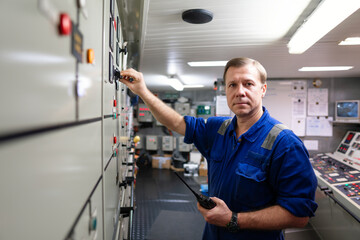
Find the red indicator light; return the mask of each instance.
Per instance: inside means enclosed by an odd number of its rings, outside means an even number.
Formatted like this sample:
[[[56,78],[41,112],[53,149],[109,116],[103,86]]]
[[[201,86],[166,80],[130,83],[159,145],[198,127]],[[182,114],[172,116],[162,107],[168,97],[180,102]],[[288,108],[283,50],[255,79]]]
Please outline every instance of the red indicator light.
[[[114,144],[118,143],[117,142],[117,138],[118,137],[114,136],[113,141]]]
[[[72,23],[70,18],[66,13],[62,13],[60,14],[59,27],[59,34],[62,35],[70,35],[72,30]]]
[[[118,106],[117,105],[117,101],[115,99],[113,102],[114,107]]]

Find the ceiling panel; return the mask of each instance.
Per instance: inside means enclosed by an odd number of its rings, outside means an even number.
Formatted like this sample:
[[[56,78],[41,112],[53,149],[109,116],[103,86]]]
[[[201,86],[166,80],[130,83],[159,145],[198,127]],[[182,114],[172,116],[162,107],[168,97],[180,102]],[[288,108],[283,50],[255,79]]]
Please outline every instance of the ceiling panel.
[[[209,0],[184,0],[180,1],[158,0],[150,0],[147,13],[146,28],[142,36],[143,46],[140,63],[140,69],[144,74],[148,87],[154,90],[171,90],[167,83],[166,75],[177,74],[184,84],[203,84],[208,88],[212,88],[214,81],[222,76],[223,67],[192,68],[186,64],[190,61],[219,60],[228,60],[234,57],[246,56],[260,61],[267,69],[269,78],[342,77],[360,77],[360,65],[359,60],[360,46],[338,46],[337,43],[349,36],[360,36],[360,11],[356,12],[302,55],[292,55],[288,53],[287,44],[291,36],[297,28],[318,4],[320,0],[279,0],[275,1],[263,0],[242,1],[236,0],[225,0],[221,1]],[[214,19],[209,24],[190,24],[181,20],[181,13],[187,9],[204,8],[214,13]],[[298,69],[304,66],[320,66],[322,65],[354,65],[354,69],[344,72],[299,72]]]

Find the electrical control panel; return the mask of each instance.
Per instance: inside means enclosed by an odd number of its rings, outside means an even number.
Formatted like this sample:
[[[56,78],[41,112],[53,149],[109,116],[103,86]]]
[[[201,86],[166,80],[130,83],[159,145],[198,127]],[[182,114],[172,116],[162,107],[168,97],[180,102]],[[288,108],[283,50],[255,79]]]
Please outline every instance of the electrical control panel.
[[[180,115],[185,116],[190,115],[190,103],[182,103],[176,102],[174,108],[175,106],[175,111],[179,113]]]
[[[192,144],[188,144],[184,143],[184,136],[180,136],[182,137],[178,137],[178,151],[183,152],[190,152],[192,148]]]
[[[357,181],[353,182],[344,184],[336,185],[336,188],[349,198],[355,203],[359,206],[360,206],[360,181]]]
[[[125,15],[141,10],[133,6],[118,5],[117,0],[89,1],[77,0],[71,1],[49,0],[20,0],[16,1],[2,0],[4,7],[0,8],[0,26],[4,33],[0,47],[1,77],[8,81],[1,81],[0,96],[1,115],[0,138],[0,185],[0,239],[91,239],[95,240],[122,239],[130,239],[130,229],[133,211],[134,167],[132,144],[132,130],[133,107],[130,103],[127,87],[116,78],[116,71],[132,67],[127,65],[127,45],[124,32],[133,27],[134,22],[128,22],[128,28],[122,27],[122,20],[134,17]],[[15,28],[9,25],[9,19],[13,19],[11,24],[20,26],[26,23],[26,27]],[[27,77],[19,77],[20,72]]]
[[[154,135],[147,135],[146,138],[146,150],[158,150],[158,136]]]
[[[151,113],[149,108],[144,104],[138,104],[138,115],[137,113],[138,118],[138,122],[151,122],[153,121],[153,117]]]
[[[360,190],[359,186],[360,182],[360,132],[352,131],[348,131],[343,138],[336,149],[334,153],[319,153],[309,159],[317,176],[319,186],[329,194],[330,190],[334,198],[350,212],[360,218]]]
[[[174,149],[174,137],[172,136],[162,136],[162,150],[165,151],[173,151]]]

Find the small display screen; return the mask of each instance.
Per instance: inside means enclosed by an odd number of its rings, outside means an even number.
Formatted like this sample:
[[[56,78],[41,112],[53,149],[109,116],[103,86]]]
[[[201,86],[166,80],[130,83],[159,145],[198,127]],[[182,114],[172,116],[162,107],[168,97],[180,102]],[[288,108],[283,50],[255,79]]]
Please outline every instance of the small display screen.
[[[337,117],[341,117],[358,118],[359,116],[358,108],[359,110],[358,102],[356,101],[350,101],[346,102],[338,102],[337,105]]]
[[[351,132],[347,135],[347,136],[344,142],[348,144],[350,143],[355,134]]]

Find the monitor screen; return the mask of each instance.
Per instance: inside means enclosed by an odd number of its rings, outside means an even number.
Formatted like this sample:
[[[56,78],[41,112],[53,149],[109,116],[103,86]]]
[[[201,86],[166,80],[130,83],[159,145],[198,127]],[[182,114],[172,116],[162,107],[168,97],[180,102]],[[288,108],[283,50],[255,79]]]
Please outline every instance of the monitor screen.
[[[359,116],[359,111],[358,113],[359,105],[358,107],[359,102],[357,101],[349,101],[347,102],[343,101],[345,102],[338,102],[337,105],[337,117],[341,117],[358,118]]]

